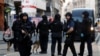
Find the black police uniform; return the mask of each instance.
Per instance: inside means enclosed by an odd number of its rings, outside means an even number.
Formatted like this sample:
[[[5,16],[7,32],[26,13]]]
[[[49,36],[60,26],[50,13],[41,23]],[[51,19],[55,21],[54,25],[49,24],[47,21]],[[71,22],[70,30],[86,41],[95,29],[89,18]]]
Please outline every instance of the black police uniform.
[[[31,52],[30,54],[32,42],[31,40],[32,34],[34,30],[33,24],[31,22],[27,21],[28,22],[21,22],[21,29],[22,29],[27,33],[25,34],[21,33],[21,37],[19,45],[19,51],[21,56],[30,56]],[[21,39],[22,39],[22,40],[21,41]]]
[[[61,21],[60,20],[60,15],[58,13],[56,16],[55,14],[55,19],[50,25],[52,36],[51,35],[52,39],[51,51],[51,55],[54,56],[55,52],[56,42],[58,42],[58,55],[61,55],[61,51],[62,45],[61,47],[62,37],[63,25]]]
[[[19,28],[20,25],[19,20],[15,20],[17,21],[14,21],[12,28],[14,36],[14,40],[13,38],[14,42],[14,51],[18,51],[18,42],[19,34],[20,34],[17,28]]]
[[[80,50],[80,54],[78,55],[83,56],[84,52],[85,44],[86,41],[87,43],[88,52],[89,56],[92,56],[92,43],[91,32],[90,28],[91,30],[91,19],[87,18],[84,18],[82,24],[82,31],[83,37],[81,37],[81,41]]]
[[[76,51],[74,45],[74,35],[73,37],[74,32],[73,30],[73,32],[66,34],[66,38],[64,47],[63,52],[63,56],[66,56],[68,48],[69,46],[73,54],[73,56],[77,56]],[[72,27],[74,28],[74,22],[71,18],[70,20],[68,20],[65,26],[65,29],[63,29],[67,31],[66,32]]]
[[[37,27],[37,32],[39,32],[39,39],[41,51],[40,53],[45,53],[46,54],[47,53],[48,41],[49,28],[49,22],[47,20],[47,16],[45,15],[41,17],[43,18],[43,20],[39,22],[38,26]]]
[[[28,19],[28,15],[26,13],[22,13],[20,16],[20,18],[21,20],[15,23],[13,27],[13,29],[16,33],[16,35],[18,43],[18,48],[20,56],[30,56],[31,52],[30,54],[31,50],[31,44],[32,46],[31,36],[34,30],[33,24],[27,19],[25,22],[23,18],[22,20],[23,16],[27,16]],[[22,33],[22,31],[23,30],[27,33]],[[17,25],[17,27],[14,26]]]

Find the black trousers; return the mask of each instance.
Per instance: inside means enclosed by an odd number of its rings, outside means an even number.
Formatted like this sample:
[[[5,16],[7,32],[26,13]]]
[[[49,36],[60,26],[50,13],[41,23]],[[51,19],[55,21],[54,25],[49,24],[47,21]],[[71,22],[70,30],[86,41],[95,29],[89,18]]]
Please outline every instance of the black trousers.
[[[57,45],[58,50],[57,48],[58,51],[58,54],[61,54],[61,50],[62,46],[61,47],[62,37],[52,37],[52,41],[51,50],[51,54],[53,54],[54,56],[55,52],[56,42],[58,42],[58,47]]]
[[[47,53],[48,41],[48,34],[40,34],[40,35],[39,39],[40,43],[41,52]]]
[[[63,52],[63,56],[66,56],[68,48],[68,46],[71,50],[73,54],[73,56],[77,56],[74,44],[74,40],[73,42],[72,40],[69,36],[69,38],[66,38],[64,47]]]
[[[14,42],[14,51],[18,51],[18,42]]]
[[[14,47],[14,51],[18,51],[18,42],[16,38],[14,38],[14,43],[13,41]]]
[[[18,48],[20,56],[30,56],[31,54],[31,44],[32,44],[31,40],[29,41],[24,41],[19,43]]]
[[[92,39],[87,35],[82,38],[81,39],[80,51],[80,55],[83,56],[84,52],[85,45],[85,41],[87,43],[87,47],[89,56],[92,56]]]
[[[19,49],[20,56],[30,56],[31,52],[30,54],[31,48],[31,46],[21,45],[20,44]]]

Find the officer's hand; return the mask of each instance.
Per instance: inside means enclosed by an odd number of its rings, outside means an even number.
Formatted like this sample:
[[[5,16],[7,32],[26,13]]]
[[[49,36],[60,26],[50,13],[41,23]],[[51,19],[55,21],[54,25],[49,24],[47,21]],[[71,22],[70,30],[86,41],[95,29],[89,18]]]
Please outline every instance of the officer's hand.
[[[24,30],[20,30],[23,31],[21,32],[25,34],[26,32]]]

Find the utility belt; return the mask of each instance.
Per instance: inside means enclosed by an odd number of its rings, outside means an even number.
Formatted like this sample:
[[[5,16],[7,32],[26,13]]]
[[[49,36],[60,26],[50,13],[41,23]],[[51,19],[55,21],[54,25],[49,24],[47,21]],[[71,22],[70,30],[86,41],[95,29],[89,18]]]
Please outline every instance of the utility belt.
[[[62,37],[62,32],[52,32],[52,37]]]
[[[70,34],[66,34],[66,36],[65,34],[66,38],[71,38],[73,36]]]

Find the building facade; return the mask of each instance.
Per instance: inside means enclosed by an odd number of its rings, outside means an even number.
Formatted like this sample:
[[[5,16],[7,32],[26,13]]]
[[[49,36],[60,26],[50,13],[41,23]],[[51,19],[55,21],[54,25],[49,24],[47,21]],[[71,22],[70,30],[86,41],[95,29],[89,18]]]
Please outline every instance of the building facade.
[[[90,0],[92,1],[88,0],[73,0],[73,8],[90,8],[95,9],[95,0]]]
[[[39,16],[43,15],[43,13],[46,9],[46,0],[21,0],[22,12],[27,12],[31,18],[32,16],[35,17],[36,15]]]
[[[0,31],[4,29],[4,0],[0,0]]]
[[[46,0],[14,0],[14,4],[17,11],[16,12],[17,14],[20,14],[21,12],[25,12],[28,13],[28,14],[30,17],[40,17],[41,15],[43,15],[45,10],[46,10]],[[18,12],[18,13],[17,12]]]
[[[45,13],[46,13],[46,15],[54,17],[54,15],[59,13],[60,15],[62,13],[62,9],[63,3],[66,1],[64,0],[46,0],[47,2],[47,6],[46,7],[47,9]]]
[[[65,0],[52,0],[53,6],[52,10],[53,8],[52,12],[55,12],[51,15],[59,14],[57,13],[61,14],[62,12],[62,8],[64,1]]]
[[[65,19],[65,14],[68,12],[72,12],[73,7],[73,3],[74,2],[70,1],[66,3],[62,10],[62,19],[61,19],[63,23]]]
[[[11,5],[9,6],[14,6],[14,0],[4,0],[4,3]]]
[[[100,18],[100,10],[99,12],[100,8],[100,0],[95,0],[96,4],[95,9],[96,7],[96,18]]]
[[[85,8],[86,6],[86,0],[73,0],[73,8]]]
[[[14,19],[14,15],[12,15],[14,13],[10,13],[14,10],[15,10],[14,4],[14,0],[4,0],[5,5],[4,8],[5,8],[4,15],[5,20],[10,28],[12,27],[13,20]],[[13,18],[11,17],[13,16]]]
[[[21,12],[26,12],[30,15],[29,16],[39,17],[44,14],[46,14],[48,16],[53,16],[58,13],[61,14],[62,13],[61,9],[62,11],[62,6],[64,5],[62,5],[65,0],[14,0],[14,2],[16,2],[20,1],[21,5],[21,8],[17,9],[18,11],[20,9]],[[15,7],[17,7],[16,5]],[[18,5],[18,7],[19,7],[19,6]],[[34,7],[34,8],[33,9],[33,7]],[[17,12],[17,14],[18,14],[18,13]]]
[[[67,12],[72,12],[73,7],[73,3],[71,2],[69,2],[66,7],[65,10]]]

